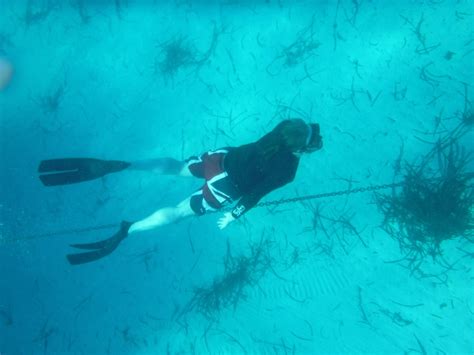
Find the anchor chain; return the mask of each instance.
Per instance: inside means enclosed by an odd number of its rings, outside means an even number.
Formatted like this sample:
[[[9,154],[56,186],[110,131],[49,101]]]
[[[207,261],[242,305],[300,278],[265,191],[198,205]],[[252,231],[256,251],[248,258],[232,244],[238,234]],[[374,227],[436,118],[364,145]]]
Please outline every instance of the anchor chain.
[[[303,196],[290,198],[286,198],[258,203],[255,207],[265,207],[297,202],[323,198],[339,196],[372,191],[392,188],[402,186],[404,182],[397,182],[395,183],[369,186],[352,189],[341,190],[337,191]],[[63,230],[47,233],[27,236],[20,238],[12,238],[14,239],[3,238],[0,234],[0,245],[19,241],[23,241],[43,238],[61,235],[72,234],[78,234],[105,229],[117,228],[120,224],[107,224],[82,228]],[[217,210],[207,213],[214,213],[221,212],[223,210]],[[224,210],[232,210],[232,208],[225,208]]]
[[[332,192],[301,196],[301,197],[286,198],[278,200],[268,201],[259,203],[255,206],[261,207],[265,207],[283,204],[303,201],[322,198],[338,196],[353,194],[357,193],[373,191],[392,188],[401,186],[405,183],[401,182],[387,184],[368,186],[359,188],[342,190]]]

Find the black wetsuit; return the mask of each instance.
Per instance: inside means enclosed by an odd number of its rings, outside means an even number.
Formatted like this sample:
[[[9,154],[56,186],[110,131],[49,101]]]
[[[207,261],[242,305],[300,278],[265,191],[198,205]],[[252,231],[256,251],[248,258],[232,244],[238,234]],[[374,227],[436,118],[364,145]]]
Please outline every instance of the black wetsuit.
[[[256,205],[261,198],[270,192],[293,181],[299,164],[299,158],[283,145],[282,140],[278,132],[274,130],[263,137],[256,142],[237,147],[229,147],[224,160],[224,169],[228,174],[230,179],[239,191],[241,196],[232,212],[233,218],[238,218]],[[277,147],[275,154],[265,154],[266,147],[272,144]]]

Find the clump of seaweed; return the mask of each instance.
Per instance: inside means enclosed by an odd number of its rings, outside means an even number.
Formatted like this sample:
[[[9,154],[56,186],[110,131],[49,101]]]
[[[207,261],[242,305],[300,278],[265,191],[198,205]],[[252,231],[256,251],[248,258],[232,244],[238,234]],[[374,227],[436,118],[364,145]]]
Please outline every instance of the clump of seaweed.
[[[313,247],[316,255],[324,254],[334,259],[336,256],[335,247],[341,248],[346,255],[349,255],[357,242],[354,235],[366,249],[367,245],[363,239],[360,230],[359,232],[352,222],[352,220],[355,215],[345,208],[341,211],[333,210],[331,214],[324,214],[321,205],[314,207],[310,205],[309,208],[313,215],[313,225],[306,230],[309,231],[314,231],[315,239]]]
[[[38,106],[43,115],[38,115],[34,121],[34,128],[41,130],[44,135],[54,134],[63,129],[68,122],[68,121],[60,118],[60,110],[63,104],[64,99],[67,92],[67,82],[65,80],[48,93],[39,95],[30,99]]]
[[[313,39],[313,33],[311,33],[308,38],[303,37],[299,37],[296,41],[289,46],[283,49],[282,55],[284,58],[284,64],[288,67],[293,67],[303,62],[307,59],[312,56],[314,51],[319,47],[320,43]]]
[[[473,101],[469,99],[468,86],[466,83],[463,83],[464,87],[464,107],[461,116],[461,123],[467,126],[473,126],[474,124],[474,107],[472,102]]]
[[[201,54],[198,51],[186,36],[179,36],[164,42],[159,45],[161,58],[156,60],[155,68],[160,71],[166,80],[171,79],[182,69],[193,67],[197,71],[208,61],[215,50],[219,33],[215,26],[210,46],[207,51]]]
[[[91,16],[88,12],[86,8],[86,4],[85,0],[72,0],[71,3],[72,8],[76,11],[81,20],[81,23],[84,25],[89,24],[91,20]]]
[[[24,13],[20,16],[20,20],[24,23],[25,27],[27,28],[33,25],[38,24],[42,22],[47,19],[47,18],[54,10],[58,8],[58,4],[51,0],[44,0],[40,1],[28,0],[26,6]]]
[[[67,85],[66,81],[62,82],[52,93],[44,95],[40,95],[37,99],[34,100],[39,106],[44,115],[56,115],[61,105],[67,90]]]
[[[298,33],[294,42],[283,48],[280,54],[276,56],[268,66],[266,70],[270,75],[274,76],[279,74],[275,70],[278,66],[290,68],[295,67],[300,64],[305,62],[308,59],[313,56],[315,52],[320,45],[319,41],[315,40],[314,25],[315,20],[313,16],[312,23]],[[305,69],[307,71],[306,66]]]
[[[194,295],[180,314],[183,315],[193,310],[200,313],[210,320],[215,320],[217,316],[222,310],[233,307],[234,311],[242,298],[245,298],[245,288],[255,286],[268,270],[272,268],[272,259],[269,253],[270,241],[263,239],[258,243],[250,246],[250,256],[232,256],[229,244],[227,244],[227,253],[224,262],[225,271],[221,277],[217,277],[211,285],[194,288]]]
[[[407,165],[405,179],[400,192],[393,190],[391,195],[377,194],[376,198],[377,204],[384,215],[382,228],[398,242],[404,258],[396,262],[408,262],[408,268],[419,275],[426,276],[420,268],[426,257],[431,257],[433,261],[438,261],[448,269],[453,267],[443,261],[442,243],[448,240],[460,238],[473,242],[470,238],[474,227],[474,214],[472,208],[474,204],[473,173],[465,170],[471,161],[471,154],[467,153],[457,142],[461,135],[460,130],[456,133],[439,140],[431,151],[423,159],[420,164]]]
[[[194,61],[195,54],[195,50],[186,38],[182,36],[172,39],[161,44],[160,45],[162,56],[163,59],[157,63],[157,65],[162,74],[165,76],[173,77],[177,73],[179,69],[187,67],[191,65]]]

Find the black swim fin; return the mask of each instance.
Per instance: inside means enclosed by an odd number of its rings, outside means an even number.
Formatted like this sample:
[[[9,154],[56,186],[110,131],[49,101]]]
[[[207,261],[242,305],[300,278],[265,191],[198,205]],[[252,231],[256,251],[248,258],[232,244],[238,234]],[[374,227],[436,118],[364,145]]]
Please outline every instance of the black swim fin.
[[[84,249],[93,250],[93,251],[81,253],[71,254],[66,255],[68,260],[71,265],[77,265],[95,261],[108,255],[114,251],[118,246],[128,235],[128,231],[130,227],[133,223],[130,222],[122,221],[121,226],[119,231],[111,237],[107,239],[97,242],[93,243],[79,244],[73,244],[70,246],[80,249]]]
[[[128,162],[115,160],[104,160],[89,158],[64,158],[62,159],[54,159],[41,161],[38,167],[39,178],[45,186],[54,186],[78,183],[99,178],[111,173],[118,172],[127,168],[132,164]]]

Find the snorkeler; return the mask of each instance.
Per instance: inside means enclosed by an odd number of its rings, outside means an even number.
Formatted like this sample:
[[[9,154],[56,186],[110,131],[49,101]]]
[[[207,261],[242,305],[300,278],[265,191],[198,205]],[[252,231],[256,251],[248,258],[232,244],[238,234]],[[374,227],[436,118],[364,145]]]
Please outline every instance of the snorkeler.
[[[94,243],[70,245],[74,247],[91,251],[67,255],[68,261],[73,265],[87,263],[103,257],[115,250],[121,241],[131,234],[156,228],[182,219],[192,215],[203,215],[208,211],[216,211],[237,201],[231,212],[226,212],[218,221],[218,227],[222,229],[249,211],[266,194],[293,181],[297,170],[301,154],[314,152],[322,148],[322,139],[319,124],[307,124],[301,119],[289,119],[281,122],[270,132],[255,142],[237,147],[229,147],[207,152],[199,156],[193,156],[184,161],[168,158],[164,158],[133,162],[109,161],[87,158],[75,158],[46,160],[41,162],[38,169],[42,183],[46,186],[65,185],[99,178],[109,174],[127,169],[142,170],[151,170],[159,173],[202,178],[206,181],[201,188],[176,206],[162,208],[144,219],[133,223],[123,221],[119,231],[110,238]]]

